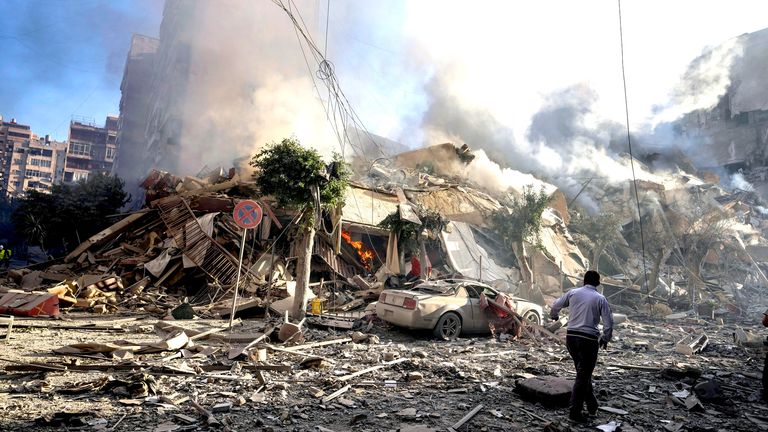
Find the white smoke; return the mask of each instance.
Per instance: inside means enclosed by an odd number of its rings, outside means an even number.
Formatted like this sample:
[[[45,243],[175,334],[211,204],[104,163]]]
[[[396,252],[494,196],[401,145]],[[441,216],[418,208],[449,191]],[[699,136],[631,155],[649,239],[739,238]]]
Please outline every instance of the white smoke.
[[[730,186],[733,188],[748,192],[752,192],[755,191],[755,187],[749,182],[745,179],[742,173],[736,173],[730,176]]]
[[[726,92],[731,83],[731,70],[734,63],[744,53],[744,38],[733,38],[718,46],[708,50],[692,62],[671,95],[670,100],[666,105],[658,108],[658,112],[649,121],[652,127],[663,122],[670,122],[676,120],[687,113],[703,109],[712,109]]]
[[[189,78],[183,101],[182,133],[178,170],[183,173],[195,172],[203,165],[228,164],[235,158],[251,154],[267,143],[295,136],[305,145],[317,148],[324,154],[329,154],[336,144],[306,66],[301,58],[292,25],[283,12],[274,5],[244,0],[224,0],[213,2],[197,0],[189,2],[181,2],[179,6],[190,12],[179,26],[177,45],[189,47]]]
[[[522,193],[524,188],[530,186],[537,191],[542,189],[549,194],[553,192],[556,188],[552,185],[541,180],[528,173],[524,173],[510,168],[503,168],[497,163],[489,159],[488,156],[484,150],[479,150],[474,152],[475,158],[464,168],[462,173],[465,178],[477,184],[482,187],[495,192],[503,192],[512,191],[518,194]]]

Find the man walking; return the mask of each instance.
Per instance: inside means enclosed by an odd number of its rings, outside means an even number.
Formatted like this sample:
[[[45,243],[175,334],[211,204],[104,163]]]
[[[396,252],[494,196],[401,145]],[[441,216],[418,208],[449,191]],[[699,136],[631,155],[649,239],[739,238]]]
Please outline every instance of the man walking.
[[[598,402],[594,395],[592,384],[592,374],[596,365],[599,347],[606,348],[612,337],[613,321],[611,309],[605,297],[596,290],[600,283],[600,274],[591,270],[585,273],[584,280],[584,286],[571,290],[555,301],[551,309],[550,317],[554,320],[559,319],[559,313],[561,309],[566,308],[570,310],[567,329],[566,346],[574,362],[577,373],[571,396],[569,419],[578,422],[587,422],[587,418],[583,415],[582,409],[585,402],[590,415],[595,415],[598,408]],[[603,333],[601,336],[598,327],[601,317],[603,322]]]

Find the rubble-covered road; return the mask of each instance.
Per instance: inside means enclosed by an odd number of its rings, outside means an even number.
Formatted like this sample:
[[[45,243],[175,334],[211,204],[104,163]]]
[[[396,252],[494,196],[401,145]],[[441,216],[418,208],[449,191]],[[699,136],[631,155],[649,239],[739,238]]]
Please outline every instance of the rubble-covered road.
[[[576,425],[566,420],[566,410],[523,399],[515,390],[518,380],[537,377],[573,378],[573,367],[564,346],[549,340],[496,340],[484,337],[443,342],[374,324],[356,333],[309,328],[298,345],[260,338],[263,330],[281,321],[247,320],[239,322],[231,334],[222,329],[226,322],[207,320],[174,321],[67,314],[62,321],[18,320],[10,340],[4,343],[1,365],[5,370],[0,377],[1,430],[71,430],[164,431],[184,430],[407,431],[447,430],[464,419],[465,423],[455,430],[595,430],[596,426],[617,422],[623,431],[689,430],[696,431],[762,430],[768,428],[768,406],[759,399],[762,348],[735,345],[733,335],[740,326],[733,324],[716,325],[694,318],[668,320],[633,316],[618,328],[616,342],[601,352],[594,382],[602,408],[591,425]],[[676,351],[676,343],[695,330],[696,334],[706,333],[710,342],[702,352],[688,356]],[[242,356],[235,357],[249,341],[259,339]]]

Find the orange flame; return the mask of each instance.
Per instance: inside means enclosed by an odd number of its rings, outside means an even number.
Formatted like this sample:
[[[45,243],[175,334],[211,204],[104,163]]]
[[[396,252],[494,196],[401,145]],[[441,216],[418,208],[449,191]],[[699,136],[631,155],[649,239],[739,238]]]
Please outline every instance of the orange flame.
[[[372,270],[373,260],[375,253],[373,250],[367,247],[360,241],[353,241],[349,232],[343,230],[341,235],[344,241],[355,249],[364,267],[368,270]]]

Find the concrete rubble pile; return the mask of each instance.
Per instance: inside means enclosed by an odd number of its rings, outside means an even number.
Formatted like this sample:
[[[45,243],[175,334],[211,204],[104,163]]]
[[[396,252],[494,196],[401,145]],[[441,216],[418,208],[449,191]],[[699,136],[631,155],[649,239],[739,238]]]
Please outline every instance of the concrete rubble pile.
[[[43,430],[266,430],[330,431],[363,430],[434,431],[445,430],[593,430],[596,425],[620,425],[622,431],[679,430],[761,430],[768,426],[768,412],[760,399],[757,349],[736,345],[731,325],[722,326],[693,316],[660,321],[637,315],[617,325],[615,341],[601,354],[595,377],[600,409],[593,425],[582,429],[565,421],[573,367],[564,345],[556,340],[467,338],[442,343],[372,324],[359,331],[307,328],[300,340],[281,342],[278,329],[284,324],[282,319],[236,321],[233,331],[221,320],[166,321],[79,316],[75,327],[56,322],[24,324],[17,331],[47,342],[39,345],[18,335],[6,342],[4,373],[0,374],[0,404],[7,418],[19,419],[18,426]],[[707,334],[708,343],[696,352],[683,350],[681,342]]]
[[[556,186],[534,179],[550,197],[549,207],[542,217],[541,248],[532,247],[533,292],[520,292],[521,274],[508,249],[498,241],[489,224],[489,215],[501,207],[502,194],[519,193],[527,184],[512,185],[503,193],[481,186],[462,172],[474,157],[469,148],[443,144],[400,154],[357,169],[358,176],[348,189],[339,224],[330,215],[323,226],[340,229],[320,229],[314,252],[310,297],[316,297],[328,323],[349,329],[368,303],[377,299],[382,289],[401,287],[409,265],[394,233],[382,225],[391,214],[418,224],[423,211],[438,213],[446,224],[441,231],[427,231],[422,251],[416,256],[429,262],[418,278],[459,277],[480,280],[502,290],[544,304],[576,285],[587,268],[599,268],[605,276],[605,292],[614,303],[663,315],[689,310],[713,317],[725,317],[763,307],[761,293],[768,283],[761,263],[768,254],[766,203],[754,192],[729,192],[704,180],[715,181],[717,176],[682,172],[655,174],[642,165],[643,178],[636,183],[641,201],[639,218],[633,198],[633,184],[589,182],[570,201]],[[256,196],[264,210],[263,223],[246,238],[244,298],[238,309],[260,317],[268,308],[281,315],[292,305],[294,252],[290,241],[293,212],[274,207],[270,197],[258,197],[253,180],[233,170],[217,170],[206,178],[182,177],[154,170],[142,184],[148,205],[84,242],[62,260],[9,272],[17,291],[56,294],[61,309],[84,309],[99,313],[113,313],[121,308],[163,316],[182,303],[190,303],[196,314],[208,317],[228,317],[234,284],[241,231],[232,220],[231,211],[240,200]],[[575,221],[583,214],[583,198],[618,220],[618,233],[595,263],[591,254],[590,233],[581,231]],[[694,266],[685,259],[694,245],[685,242],[710,218],[722,226],[716,241],[705,245],[701,265]],[[642,220],[646,231],[640,239],[638,220]]]

